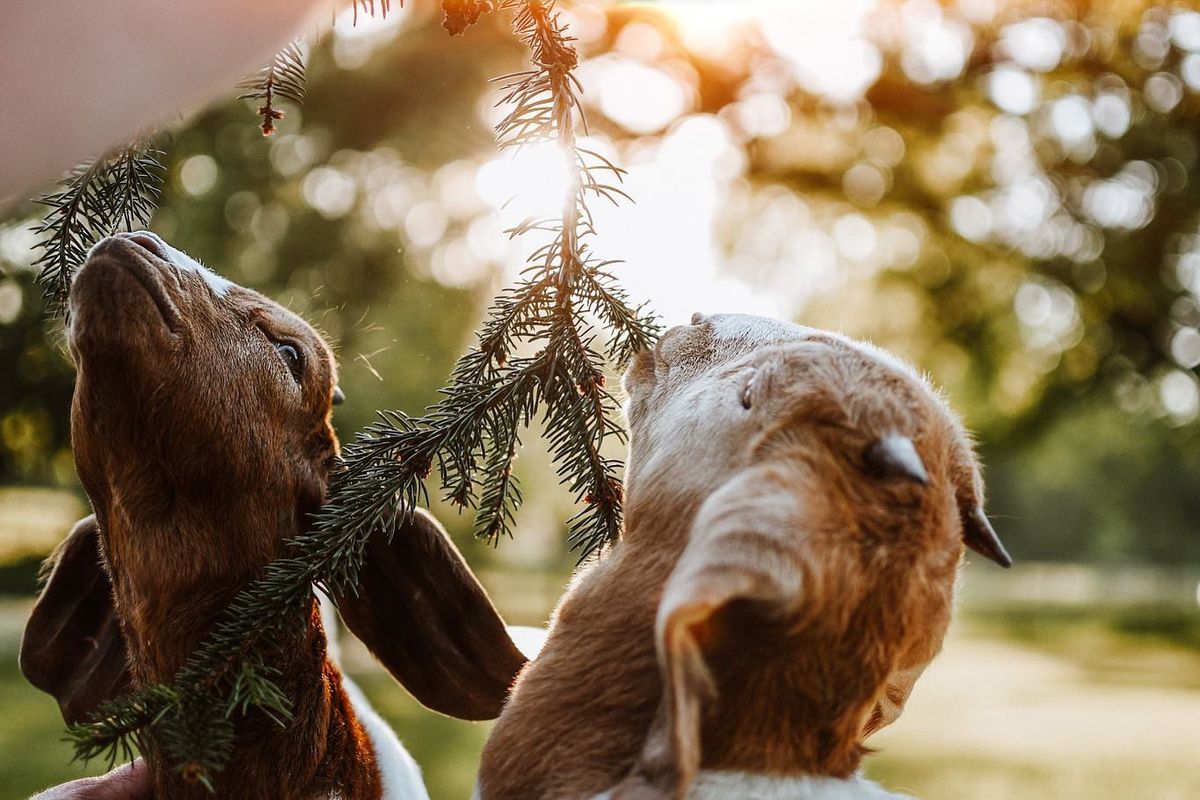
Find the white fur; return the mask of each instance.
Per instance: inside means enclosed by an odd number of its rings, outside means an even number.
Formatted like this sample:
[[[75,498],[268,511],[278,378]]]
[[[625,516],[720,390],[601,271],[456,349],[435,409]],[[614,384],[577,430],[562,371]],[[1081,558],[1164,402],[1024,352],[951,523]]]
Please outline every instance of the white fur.
[[[702,771],[688,793],[687,800],[913,800],[907,796],[888,792],[877,784],[860,776],[843,779],[824,777],[777,777],[734,772]]]
[[[889,352],[871,343],[852,339],[840,333],[822,330],[773,319],[741,314],[718,314],[706,318],[713,326],[716,340],[733,342],[742,347],[756,347],[769,344],[803,339],[815,334],[836,339],[874,360],[881,362],[901,373],[925,381],[911,365]]]
[[[877,784],[860,776],[843,779],[824,777],[778,777],[736,772],[704,770],[700,772],[686,796],[686,800],[914,800],[910,796],[888,792]],[[595,796],[592,800],[609,800],[611,793],[605,792]]]
[[[430,800],[419,767],[403,746],[392,729],[374,710],[361,690],[343,671],[342,682],[358,720],[369,737],[381,775],[382,789],[381,800]],[[338,640],[339,624],[335,605],[327,596],[319,594],[321,617],[327,640],[327,657],[335,664],[340,663],[340,648]],[[335,796],[328,800],[339,800]]]
[[[235,284],[214,272],[185,253],[171,246],[155,234],[148,231],[137,231],[136,235],[152,238],[159,244],[172,264],[181,270],[197,274],[217,297],[223,297]]]
[[[430,800],[419,767],[402,745],[393,730],[373,709],[359,688],[347,677],[343,676],[343,686],[350,700],[359,721],[370,739],[381,775],[382,789],[381,800]]]

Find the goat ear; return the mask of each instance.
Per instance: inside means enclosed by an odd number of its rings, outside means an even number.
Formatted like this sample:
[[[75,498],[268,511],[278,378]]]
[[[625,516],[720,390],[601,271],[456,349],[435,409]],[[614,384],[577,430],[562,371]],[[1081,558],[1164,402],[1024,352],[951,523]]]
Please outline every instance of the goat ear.
[[[795,477],[784,465],[764,465],[741,472],[708,498],[693,521],[689,542],[665,586],[656,620],[657,652],[664,685],[662,705],[632,774],[612,797],[683,798],[701,766],[701,719],[704,704],[716,697],[717,687],[712,665],[737,657],[746,647],[746,620],[732,622],[746,614],[765,625],[751,625],[758,640],[776,623],[794,619],[797,612],[820,613],[804,595],[806,508]]]
[[[126,651],[114,605],[110,578],[103,564],[99,525],[93,515],[76,524],[48,563],[52,564],[48,579],[35,605],[23,636],[19,658],[22,671],[28,682],[56,697],[65,720],[72,724],[81,721],[103,701],[131,690],[132,683],[126,660]]]
[[[515,677],[527,661],[510,638],[503,621],[484,590],[441,525],[429,513],[419,510],[399,521],[389,538],[378,531],[369,541],[357,591],[335,598],[344,622],[419,702],[434,710],[458,718],[476,721],[498,717]]]

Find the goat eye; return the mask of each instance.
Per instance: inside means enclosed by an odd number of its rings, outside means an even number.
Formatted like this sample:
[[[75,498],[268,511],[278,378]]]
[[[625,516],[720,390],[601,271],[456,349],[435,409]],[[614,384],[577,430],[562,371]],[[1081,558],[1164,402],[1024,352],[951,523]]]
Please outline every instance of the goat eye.
[[[301,382],[302,362],[301,356],[298,350],[294,345],[284,342],[275,342],[273,344],[296,381]]]
[[[740,397],[740,401],[743,408],[750,409],[752,405],[752,395],[754,387],[754,381],[752,378],[742,390]]]

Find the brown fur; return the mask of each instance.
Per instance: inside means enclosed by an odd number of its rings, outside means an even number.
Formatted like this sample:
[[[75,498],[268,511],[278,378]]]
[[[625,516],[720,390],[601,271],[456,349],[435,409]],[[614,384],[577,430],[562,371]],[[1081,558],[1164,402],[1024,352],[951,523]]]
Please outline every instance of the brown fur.
[[[222,296],[210,289],[198,272],[173,268],[157,239],[143,235],[114,237],[98,245],[76,279],[71,295],[70,345],[78,371],[72,414],[72,438],[77,469],[94,507],[135,686],[170,682],[235,593],[261,571],[322,501],[337,443],[329,420],[336,368],[328,347],[311,327],[277,304],[252,291],[231,285]],[[370,745],[351,708],[336,667],[327,660],[325,635],[314,603],[308,626],[276,654],[280,686],[293,701],[294,718],[283,727],[257,713],[239,722],[239,742],[229,766],[216,778],[219,797],[310,798],[338,789],[345,798],[378,798],[381,782]],[[157,797],[186,798],[212,796],[183,780],[153,744],[147,754]],[[297,380],[272,342],[288,342],[298,349],[304,362]]]
[[[479,779],[483,800],[573,800],[618,786],[614,797],[682,797],[700,768],[782,775],[850,776],[860,765],[866,735],[896,717],[917,674],[938,653],[950,616],[954,582],[964,540],[963,516],[982,502],[982,488],[971,446],[958,421],[919,378],[872,351],[820,332],[747,318],[716,316],[667,332],[654,353],[640,356],[627,375],[631,430],[627,523],[622,539],[603,560],[582,571],[557,607],[542,655],[523,672],[485,750]],[[928,472],[928,485],[871,474],[862,456],[872,443],[894,432],[911,438]]]
[[[170,681],[237,591],[261,572],[322,501],[337,445],[329,419],[336,398],[334,360],[322,339],[304,321],[260,295],[223,281],[150,233],[113,236],[97,245],[72,288],[71,348],[79,371],[71,421],[77,467],[97,513],[77,525],[60,548],[24,633],[19,663],[30,682],[55,696],[68,723],[82,721],[103,701],[132,687]],[[436,711],[468,720],[491,719],[499,713],[514,678],[525,662],[486,593],[437,519],[420,509],[396,517],[367,541],[357,587],[336,598],[345,623],[418,700]],[[314,605],[305,629],[285,636],[266,658],[279,672],[277,682],[293,703],[295,716],[282,728],[256,712],[240,720],[234,759],[217,780],[218,796],[241,798],[376,798],[381,790],[376,761],[391,765],[383,783],[390,792],[419,792],[420,777],[395,741],[381,733],[376,754],[351,708],[338,670],[326,657],[326,638]],[[184,784],[151,742],[148,757],[159,797],[202,797],[200,788]],[[283,341],[302,354],[299,369],[284,359]]]

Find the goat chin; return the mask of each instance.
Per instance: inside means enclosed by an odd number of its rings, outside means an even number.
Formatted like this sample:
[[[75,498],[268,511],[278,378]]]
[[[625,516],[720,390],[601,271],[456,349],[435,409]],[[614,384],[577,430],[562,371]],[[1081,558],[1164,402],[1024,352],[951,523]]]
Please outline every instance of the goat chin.
[[[787,777],[760,775],[741,772],[704,770],[700,772],[686,796],[686,800],[914,800],[910,796],[889,792],[877,784],[860,776],[843,779],[811,776]],[[592,800],[609,800],[610,792],[596,795]]]

